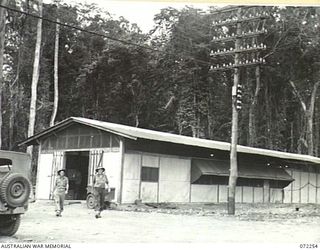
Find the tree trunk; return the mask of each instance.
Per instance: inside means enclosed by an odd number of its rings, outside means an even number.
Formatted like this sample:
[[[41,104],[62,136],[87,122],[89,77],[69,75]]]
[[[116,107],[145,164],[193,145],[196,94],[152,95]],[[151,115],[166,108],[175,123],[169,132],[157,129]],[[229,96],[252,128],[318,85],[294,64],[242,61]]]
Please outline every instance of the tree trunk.
[[[313,145],[316,145],[315,152],[315,156],[318,157],[319,155],[319,144],[320,140],[319,135],[320,131],[319,120],[320,122],[319,118],[319,114],[318,116],[319,109],[317,109],[317,111],[315,113],[316,117],[315,118],[315,144]]]
[[[306,113],[306,121],[307,125],[306,132],[306,136],[308,148],[308,155],[314,155],[314,151],[313,130],[313,124],[314,110],[316,98],[316,93],[318,88],[320,84],[320,81],[319,81],[314,84],[312,92],[310,104],[309,108]]]
[[[5,26],[6,16],[6,12],[4,8],[0,8],[0,150],[2,147],[2,122],[3,124],[2,117],[2,94],[4,83],[3,70],[4,55],[4,51],[5,31]],[[7,0],[0,0],[0,2],[2,5],[6,5],[7,4]]]
[[[266,145],[268,148],[269,149],[273,149],[273,145],[272,140],[273,139],[271,133],[271,114],[270,97],[268,89],[268,87],[266,84],[265,90],[266,114],[266,136],[267,140],[266,141]]]
[[[256,109],[258,100],[258,96],[261,88],[261,83],[260,78],[261,80],[260,73],[260,68],[258,65],[255,70],[255,72],[256,86],[254,95],[249,109],[249,146],[256,146],[256,140],[257,142],[256,135]]]
[[[55,37],[54,57],[54,97],[53,108],[51,117],[50,122],[50,127],[54,125],[57,113],[59,97],[58,82],[58,63],[59,45],[59,28],[60,30],[59,24],[56,24]],[[57,18],[57,22],[59,22],[59,18]]]
[[[313,128],[314,106],[315,108],[316,94],[317,90],[320,84],[320,80],[314,84],[311,96],[310,105],[308,109],[307,110],[306,104],[302,98],[302,97],[298,91],[293,81],[289,81],[290,84],[293,90],[293,92],[299,100],[302,108],[303,118],[304,116],[305,124],[303,131],[302,129],[301,135],[299,141],[299,143],[301,143],[305,141],[303,137],[305,131],[306,135],[306,143],[307,151],[308,155],[314,155]],[[298,146],[298,150],[299,154],[302,150],[301,149],[301,144]]]
[[[31,94],[30,109],[29,118],[28,133],[28,137],[30,137],[34,135],[34,131],[36,115],[37,90],[37,88],[39,77],[39,73],[40,51],[41,47],[42,25],[42,19],[38,18],[37,29],[37,35],[36,40],[35,53],[33,67],[32,83],[31,88]],[[42,16],[42,0],[39,0],[38,4],[39,8],[39,16],[43,17]],[[33,149],[32,145],[27,148],[27,153],[28,153],[32,156]]]

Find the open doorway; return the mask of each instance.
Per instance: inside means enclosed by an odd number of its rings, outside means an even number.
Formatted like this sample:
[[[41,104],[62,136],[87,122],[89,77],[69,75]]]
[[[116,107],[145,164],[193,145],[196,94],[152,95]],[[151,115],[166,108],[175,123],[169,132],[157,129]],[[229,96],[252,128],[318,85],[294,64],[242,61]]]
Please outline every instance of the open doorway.
[[[66,152],[65,156],[66,158],[65,164],[66,168],[66,174],[69,179],[69,190],[68,194],[66,198],[70,200],[85,200],[87,195],[87,183],[88,177],[89,155],[89,151],[76,151],[72,152]]]

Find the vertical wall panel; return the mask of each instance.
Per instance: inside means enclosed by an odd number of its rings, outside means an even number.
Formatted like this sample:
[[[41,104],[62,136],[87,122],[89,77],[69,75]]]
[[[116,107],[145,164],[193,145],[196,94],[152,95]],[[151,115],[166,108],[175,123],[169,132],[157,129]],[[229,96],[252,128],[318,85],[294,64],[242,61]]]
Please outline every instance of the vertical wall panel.
[[[291,183],[286,187],[284,189],[284,201],[282,202],[287,203],[291,203],[292,195],[291,188],[292,190],[293,183]]]
[[[301,203],[308,203],[308,199],[309,193],[308,195],[309,187],[308,183],[309,181],[309,173],[305,172],[301,172],[301,184],[300,182],[301,188]]]
[[[187,159],[182,159],[170,157],[160,157],[160,181],[179,181],[191,183],[190,182],[191,162],[191,160]]]
[[[278,189],[272,188],[270,190],[270,202],[273,203],[282,203],[283,192],[282,189]]]
[[[121,175],[121,152],[112,152],[108,151],[110,152],[104,152],[103,157],[103,166],[105,169],[107,176],[108,176],[109,184],[111,188],[115,188],[115,200],[120,201],[120,195]]]
[[[228,186],[224,185],[219,185],[219,202],[227,202],[228,196]]]
[[[158,183],[144,182],[142,182],[141,185],[141,198],[142,202],[157,202],[158,187]]]
[[[38,176],[37,184],[36,189],[36,198],[39,199],[49,199],[50,197],[50,187],[52,175],[53,159],[53,154],[45,154],[43,153],[39,155]]]
[[[309,185],[309,203],[316,203],[316,175],[318,174],[314,173],[310,173],[309,180],[310,184]]]
[[[240,186],[236,186],[235,201],[237,203],[242,203],[242,187]]]
[[[142,157],[142,166],[150,167],[154,167],[158,168],[159,166],[159,157],[157,156],[143,154]]]
[[[284,198],[283,202],[286,203],[292,203],[292,191],[291,191],[293,187],[293,183],[292,181],[289,185],[284,188]],[[285,169],[286,172],[293,178],[292,170],[288,169]]]
[[[189,202],[190,194],[190,186],[191,160],[187,159],[183,159],[172,157],[160,157],[160,162],[159,185],[159,202]]]
[[[246,203],[253,203],[253,187],[245,187],[244,185],[243,190],[243,202]]]
[[[293,182],[292,201],[294,203],[300,203],[300,190],[299,190],[301,186],[300,183],[300,172],[296,171],[293,171],[292,177],[296,180]]]
[[[217,196],[218,186],[216,185],[202,185],[192,184],[191,187],[191,202],[210,202],[217,203],[218,201],[218,194]]]
[[[132,203],[136,200],[139,199],[140,187],[140,179],[141,159],[141,155],[139,154],[127,154],[127,152],[124,156],[123,182],[122,201],[124,203]]]
[[[261,187],[254,187],[254,203],[263,203],[263,188]]]

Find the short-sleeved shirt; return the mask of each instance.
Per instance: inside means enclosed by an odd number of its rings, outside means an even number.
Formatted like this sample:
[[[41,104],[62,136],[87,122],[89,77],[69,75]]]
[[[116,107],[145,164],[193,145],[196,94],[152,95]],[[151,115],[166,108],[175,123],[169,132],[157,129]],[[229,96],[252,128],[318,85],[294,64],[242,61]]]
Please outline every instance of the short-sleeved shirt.
[[[94,187],[105,188],[106,186],[104,185],[108,184],[108,179],[106,175],[104,174],[96,174],[94,177],[93,181]]]
[[[56,179],[56,184],[55,182],[56,190],[56,191],[60,193],[64,193],[66,190],[68,183],[69,182],[67,177],[65,176],[58,176]]]

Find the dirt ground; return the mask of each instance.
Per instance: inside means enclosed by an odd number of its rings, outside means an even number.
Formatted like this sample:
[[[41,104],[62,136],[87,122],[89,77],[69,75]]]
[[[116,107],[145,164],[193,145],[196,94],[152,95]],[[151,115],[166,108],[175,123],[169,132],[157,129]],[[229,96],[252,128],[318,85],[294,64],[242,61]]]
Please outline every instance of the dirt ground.
[[[66,205],[63,217],[55,217],[53,203],[38,201],[30,204],[28,212],[23,216],[20,228],[15,237],[0,237],[0,243],[23,242],[90,243],[173,243],[180,242],[187,243],[191,242],[200,243],[320,243],[320,205],[296,205],[276,204],[270,205],[240,204],[236,205],[236,216],[227,215],[226,204],[161,204],[111,206],[113,209],[104,211],[101,219],[95,219],[93,210],[87,209],[85,204],[75,203]],[[300,211],[295,211],[298,206]]]

